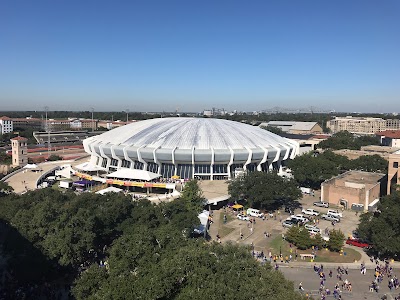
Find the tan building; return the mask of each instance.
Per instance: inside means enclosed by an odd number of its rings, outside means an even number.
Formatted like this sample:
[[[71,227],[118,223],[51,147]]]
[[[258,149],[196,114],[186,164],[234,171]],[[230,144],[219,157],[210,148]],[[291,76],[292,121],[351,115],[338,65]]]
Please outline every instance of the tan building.
[[[389,156],[388,174],[387,193],[388,194],[389,194],[396,189],[396,185],[400,185],[400,174],[399,170],[400,160],[400,150],[397,151]]]
[[[15,166],[24,166],[28,164],[28,158],[27,143],[27,139],[23,137],[16,137],[11,139],[12,153],[12,165]]]
[[[316,122],[309,122],[287,121],[271,121],[269,122],[265,122],[260,124],[259,126],[262,127],[273,127],[278,128],[284,132],[286,133],[293,134],[319,134],[323,133],[323,130],[321,126]]]
[[[110,130],[114,128],[120,127],[137,121],[134,120],[129,120],[129,122],[119,120],[115,121],[105,120],[99,120],[98,123],[98,127],[102,127],[107,129]]]
[[[386,194],[386,181],[385,174],[359,171],[349,171],[322,183],[321,188],[321,200],[336,205],[343,205],[347,210],[355,206],[362,207],[364,211],[367,211],[369,207],[377,203],[382,194]]]
[[[367,117],[357,117],[347,116],[345,117],[335,117],[335,119],[327,121],[327,128],[329,128],[332,133],[336,133],[340,131],[348,131],[352,133],[359,134],[374,134],[377,132],[388,130],[400,130],[400,119],[387,119]]]
[[[39,118],[13,118],[12,121],[13,119],[14,128],[20,127],[25,128],[29,128],[33,130],[40,130],[45,129],[45,121]]]

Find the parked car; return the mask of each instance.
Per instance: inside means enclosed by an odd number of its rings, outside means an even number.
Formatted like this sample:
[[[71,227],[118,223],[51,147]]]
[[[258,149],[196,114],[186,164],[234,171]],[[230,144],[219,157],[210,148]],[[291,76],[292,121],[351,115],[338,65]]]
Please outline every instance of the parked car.
[[[370,244],[363,242],[357,239],[353,239],[349,238],[346,240],[346,244],[352,245],[357,247],[366,248],[370,248],[371,246]]]
[[[319,231],[319,228],[313,225],[309,224],[305,224],[304,226],[307,230],[314,229],[318,229]]]
[[[302,225],[303,223],[302,221],[298,219],[293,217],[293,218],[290,217],[288,218],[284,221],[288,221],[294,224],[295,225],[299,224]]]
[[[311,228],[313,229],[308,229],[308,232],[311,234],[321,234],[321,230],[318,228]]]
[[[302,214],[298,214],[296,215],[292,215],[287,219],[291,220],[289,219],[295,219],[303,223],[305,223],[309,222],[309,219],[308,219],[304,216]]]
[[[250,217],[246,215],[242,214],[238,214],[237,217],[239,220],[243,220],[248,221],[250,220]]]
[[[320,214],[319,212],[313,209],[309,208],[307,209],[303,209],[302,212],[303,213],[306,215],[317,216]]]
[[[329,203],[320,201],[317,201],[313,203],[314,206],[321,207],[329,208]]]
[[[282,222],[282,226],[288,228],[293,227],[291,226],[295,225],[294,223],[288,220],[286,220]]]
[[[333,210],[331,209],[327,211],[327,214],[340,218],[344,217],[343,216],[343,214],[337,210]]]
[[[261,211],[257,209],[250,208],[248,209],[247,210],[247,215],[254,217],[257,217],[262,218],[264,215]]]
[[[340,218],[337,217],[330,214],[323,214],[321,217],[322,219],[330,221],[340,222]]]

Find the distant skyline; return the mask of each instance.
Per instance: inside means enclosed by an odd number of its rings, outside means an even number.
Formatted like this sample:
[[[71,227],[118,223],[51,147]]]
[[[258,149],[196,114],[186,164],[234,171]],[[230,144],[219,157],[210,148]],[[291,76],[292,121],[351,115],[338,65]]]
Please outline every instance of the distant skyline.
[[[256,111],[279,107],[304,109],[311,106],[318,110],[388,113],[400,111],[400,0],[279,1],[104,1],[100,0],[78,1],[53,1],[49,0],[23,1],[4,0],[0,4],[0,110],[43,110],[46,105],[51,111],[60,110],[90,111],[92,106],[96,111],[164,111],[197,112],[214,107],[242,111]]]

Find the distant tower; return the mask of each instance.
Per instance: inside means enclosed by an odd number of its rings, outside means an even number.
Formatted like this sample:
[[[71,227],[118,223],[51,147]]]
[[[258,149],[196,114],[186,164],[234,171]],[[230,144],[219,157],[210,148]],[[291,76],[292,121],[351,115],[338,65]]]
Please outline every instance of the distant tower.
[[[27,139],[23,137],[16,137],[11,139],[12,149],[12,165],[15,166],[20,166],[22,167],[28,164],[28,157],[27,152],[28,154],[27,147]]]

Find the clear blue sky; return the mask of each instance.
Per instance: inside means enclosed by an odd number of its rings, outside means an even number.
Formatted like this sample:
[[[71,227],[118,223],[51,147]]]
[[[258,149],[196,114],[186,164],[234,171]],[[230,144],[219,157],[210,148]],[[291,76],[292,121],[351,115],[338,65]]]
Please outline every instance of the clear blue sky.
[[[111,1],[2,0],[0,4],[0,110],[41,110],[47,105],[52,110],[89,110],[92,106],[98,111],[110,110],[151,111],[199,111],[212,107],[250,111],[271,108],[275,106],[296,108],[315,107],[340,111],[387,112],[400,111],[400,0],[371,1],[367,0],[263,1],[170,1]]]

